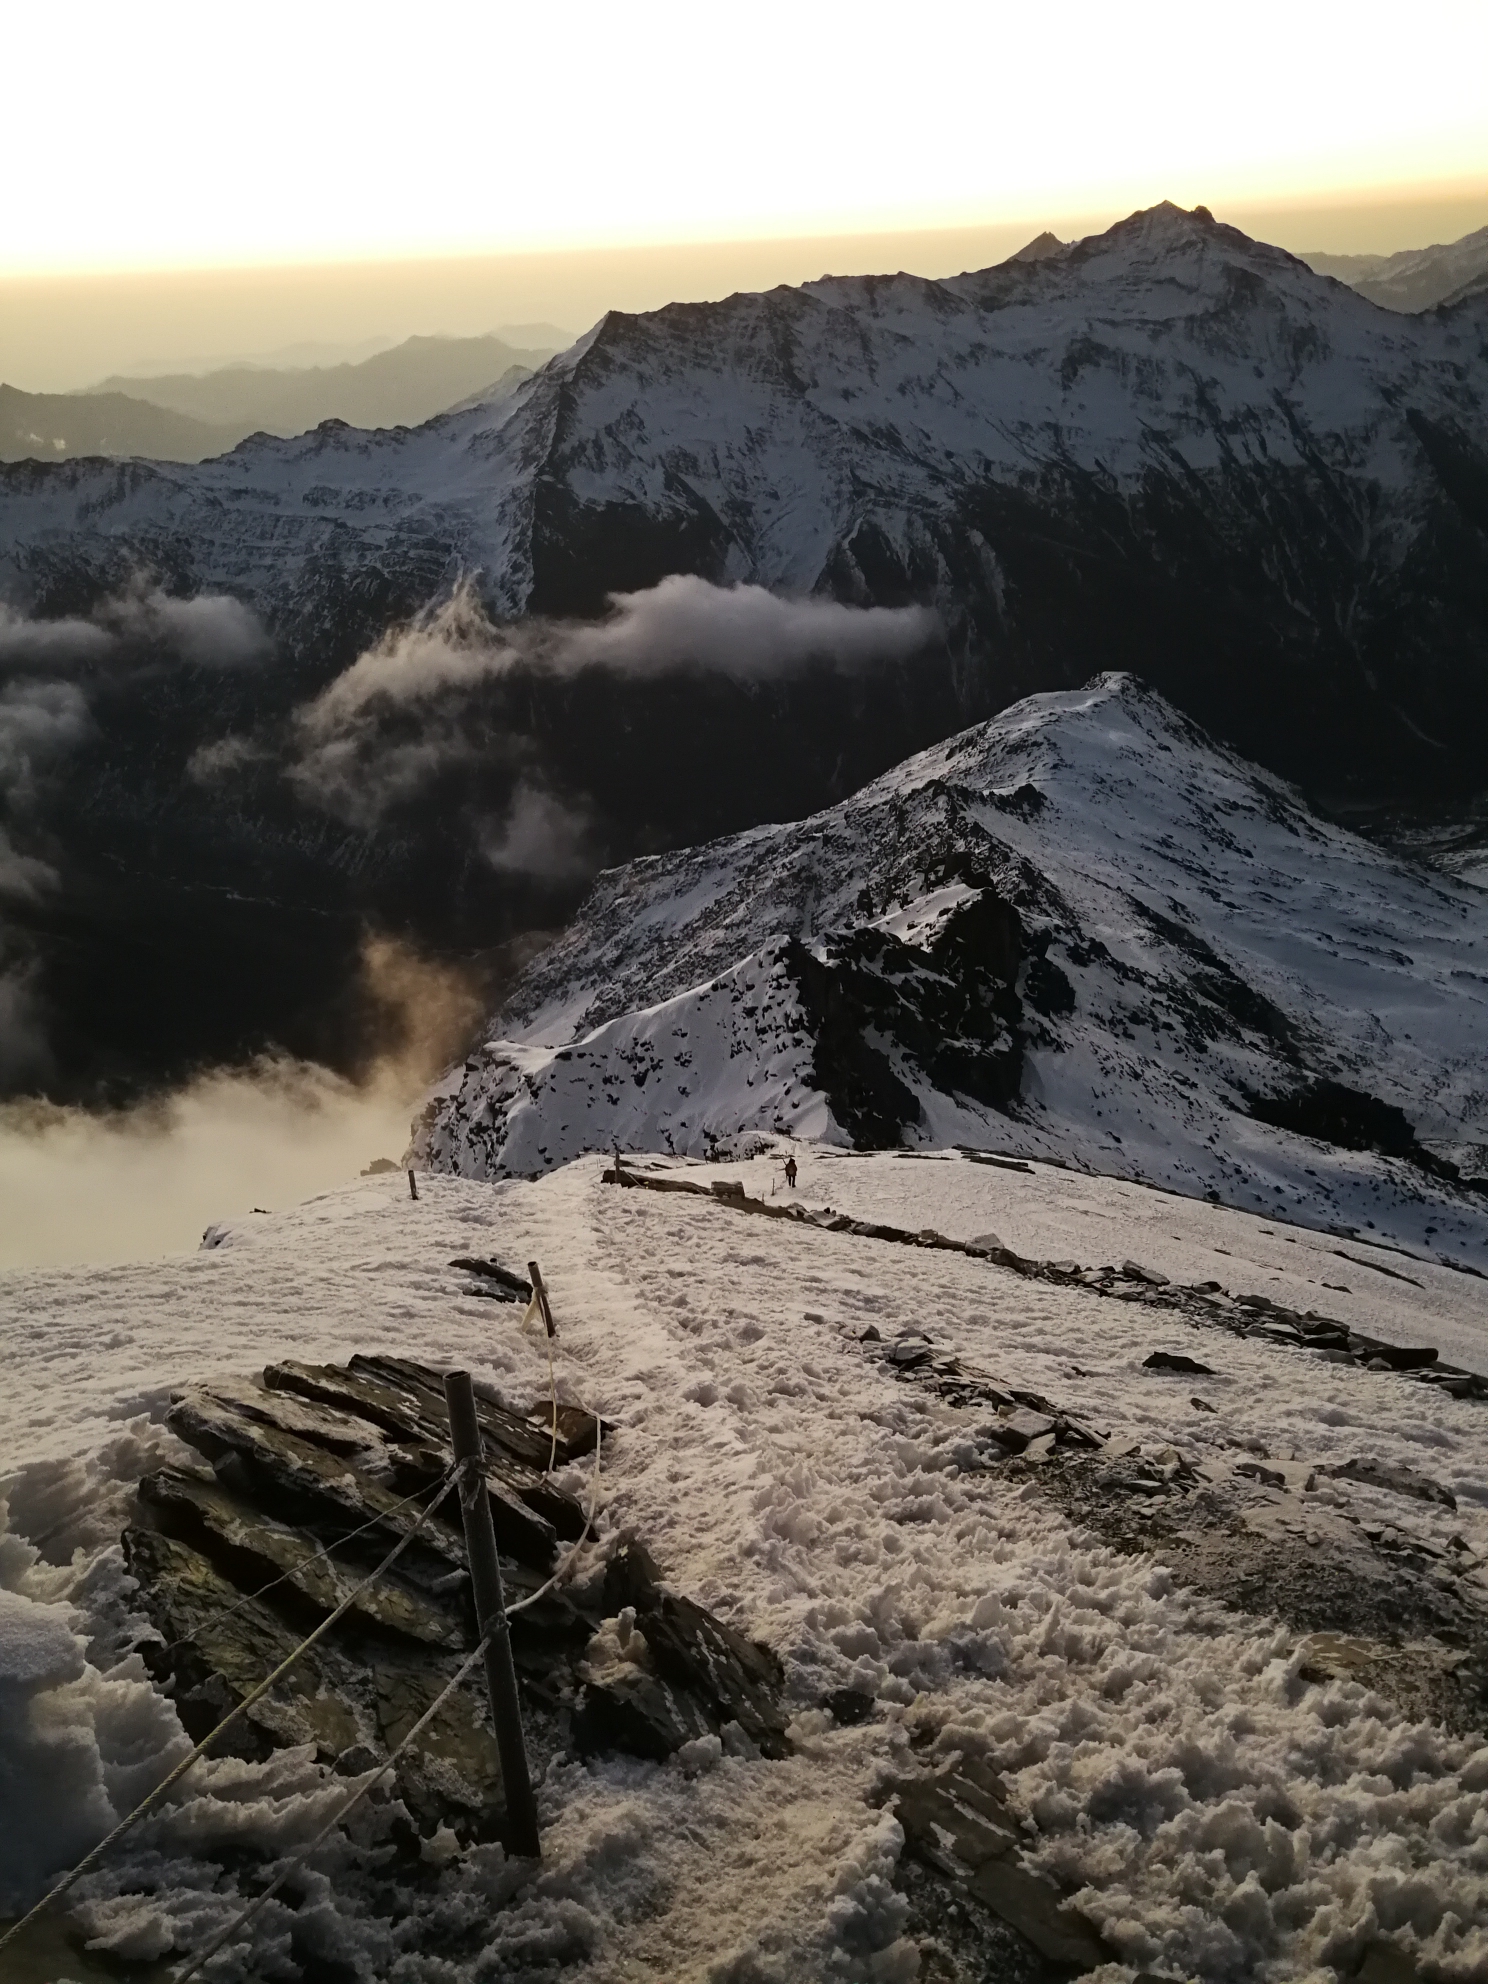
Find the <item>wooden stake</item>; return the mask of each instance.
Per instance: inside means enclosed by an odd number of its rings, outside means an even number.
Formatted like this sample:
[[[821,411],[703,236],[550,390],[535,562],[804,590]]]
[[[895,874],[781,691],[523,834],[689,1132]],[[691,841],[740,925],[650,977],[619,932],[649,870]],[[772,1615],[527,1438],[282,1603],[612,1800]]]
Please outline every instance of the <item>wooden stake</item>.
[[[556,1337],[556,1330],[552,1315],[549,1299],[538,1264],[531,1260],[528,1264],[530,1280],[536,1295],[549,1339]]]
[[[530,1779],[499,1562],[483,1466],[483,1449],[469,1372],[451,1370],[444,1382],[455,1459],[460,1471],[459,1494],[479,1632],[489,1638],[484,1658],[490,1703],[501,1766],[512,1851],[521,1857],[540,1858],[541,1849],[536,1807]]]
[[[410,1198],[416,1202],[419,1197],[414,1170],[409,1168],[407,1174],[410,1194]]]

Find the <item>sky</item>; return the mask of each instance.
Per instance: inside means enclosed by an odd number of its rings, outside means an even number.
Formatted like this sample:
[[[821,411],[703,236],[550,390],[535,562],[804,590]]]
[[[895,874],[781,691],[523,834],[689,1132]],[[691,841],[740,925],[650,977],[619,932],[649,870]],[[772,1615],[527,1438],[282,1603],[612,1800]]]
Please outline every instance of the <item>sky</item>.
[[[7,16],[0,276],[425,257],[1006,225],[1042,216],[1119,213],[1159,200],[1251,207],[1488,183],[1488,9],[1481,0],[1417,0],[1408,13],[1374,0],[1253,0],[1244,10],[1175,0],[1067,0],[1057,9],[991,1],[753,0],[748,8],[672,0],[571,0],[561,9],[461,0],[392,6],[384,0],[136,0],[51,0]]]

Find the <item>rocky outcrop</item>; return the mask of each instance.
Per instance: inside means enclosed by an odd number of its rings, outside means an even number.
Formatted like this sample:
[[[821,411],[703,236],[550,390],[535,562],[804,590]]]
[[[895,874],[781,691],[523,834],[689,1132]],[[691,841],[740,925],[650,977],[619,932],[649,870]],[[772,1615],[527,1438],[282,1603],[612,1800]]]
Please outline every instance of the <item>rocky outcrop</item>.
[[[201,1740],[347,1598],[351,1609],[221,1740],[222,1747],[256,1758],[279,1746],[311,1743],[324,1761],[353,1776],[384,1761],[438,1696],[477,1637],[464,1542],[453,1496],[420,1526],[451,1465],[440,1372],[400,1357],[354,1357],[346,1367],[281,1362],[254,1381],[225,1380],[178,1395],[168,1422],[207,1466],[160,1468],[144,1478],[123,1549],[153,1633],[140,1652],[194,1739]],[[538,1767],[563,1748],[664,1757],[686,1741],[734,1729],[753,1749],[775,1757],[787,1751],[779,1662],[691,1601],[670,1591],[639,1542],[609,1543],[581,1579],[567,1578],[510,1619],[529,1746]],[[476,1399],[508,1604],[537,1593],[586,1524],[580,1500],[552,1475],[594,1451],[596,1419],[578,1406],[521,1414],[487,1392]],[[451,1695],[396,1766],[396,1791],[422,1832],[449,1823],[463,1839],[501,1837],[505,1821],[499,1758],[478,1672]],[[396,1541],[413,1538],[393,1566],[363,1591],[357,1588]],[[628,1659],[604,1662],[619,1614],[633,1642]]]

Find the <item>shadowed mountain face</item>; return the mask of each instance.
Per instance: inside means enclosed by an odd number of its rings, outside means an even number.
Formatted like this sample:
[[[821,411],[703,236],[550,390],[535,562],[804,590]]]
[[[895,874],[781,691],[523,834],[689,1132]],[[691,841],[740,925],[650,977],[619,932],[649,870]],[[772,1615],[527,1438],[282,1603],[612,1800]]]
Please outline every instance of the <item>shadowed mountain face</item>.
[[[1208,217],[1162,206],[1058,252],[938,283],[907,277],[837,280],[635,317],[612,315],[503,402],[448,415],[410,434],[322,430],[291,442],[256,441],[196,470],[16,469],[0,477],[0,589],[42,610],[145,564],[182,589],[228,589],[253,604],[287,645],[317,653],[347,594],[422,602],[457,568],[475,572],[496,613],[595,613],[607,595],[680,571],[863,602],[933,601],[949,625],[968,716],[1109,667],[1136,666],[1184,708],[1261,760],[1324,791],[1392,792],[1474,782],[1488,734],[1488,297],[1406,322]]]
[[[90,664],[65,753],[29,745],[25,780],[0,783],[11,846],[61,879],[10,892],[9,939],[52,1029],[48,1082],[71,1093],[275,1041],[347,1058],[361,931],[389,927],[442,954],[474,955],[570,915],[595,867],[829,805],[917,749],[1032,692],[1072,689],[1103,669],[1132,669],[1223,740],[1340,805],[1462,806],[1488,762],[1488,298],[1402,319],[1197,211],[1157,208],[1089,240],[951,280],[843,279],[635,316],[612,315],[504,398],[375,434],[332,423],[290,441],[259,437],[202,466],[85,462],[0,467],[0,597],[28,628],[96,615],[146,577],[173,600],[230,595],[267,630],[263,653],[239,667],[138,648]],[[302,713],[389,632],[471,575],[496,622],[566,621],[678,573],[860,608],[929,607],[942,630],[906,656],[847,671],[811,659],[749,679],[720,669],[705,640],[654,666],[645,653],[565,671],[529,654],[465,683],[378,704],[380,763],[422,768],[366,806],[331,801],[302,768]],[[32,664],[8,660],[0,710],[31,711]]]

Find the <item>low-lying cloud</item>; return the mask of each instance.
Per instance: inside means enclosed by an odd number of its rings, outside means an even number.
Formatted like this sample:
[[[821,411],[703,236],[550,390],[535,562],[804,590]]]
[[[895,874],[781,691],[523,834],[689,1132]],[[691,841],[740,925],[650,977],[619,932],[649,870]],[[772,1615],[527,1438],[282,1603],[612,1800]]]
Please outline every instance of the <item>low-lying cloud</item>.
[[[498,873],[560,883],[591,874],[596,864],[591,845],[591,822],[586,810],[567,803],[544,786],[524,778],[517,784],[507,815],[478,835],[481,852],[488,865]]]
[[[357,827],[371,827],[390,807],[409,801],[440,774],[503,751],[520,764],[521,739],[473,735],[461,714],[482,687],[526,671],[529,676],[572,678],[592,669],[636,681],[688,673],[743,684],[783,682],[815,666],[846,674],[902,662],[933,645],[943,632],[939,616],[930,607],[860,608],[818,598],[790,599],[753,585],[719,586],[692,575],[672,575],[650,590],[611,595],[607,617],[594,623],[534,618],[502,627],[489,620],[472,581],[462,581],[450,597],[382,637],[297,714],[288,777],[305,800]],[[584,816],[529,778],[519,784],[506,822],[480,837],[486,859],[500,871],[560,879],[586,867]],[[193,762],[193,775],[206,779],[235,770],[242,759],[225,739],[220,758],[211,746]]]
[[[936,640],[942,631],[939,615],[930,607],[862,608],[818,598],[790,599],[753,585],[718,586],[695,575],[668,575],[650,590],[610,595],[608,617],[598,622],[564,622],[534,618],[500,628],[488,619],[472,582],[464,581],[447,600],[380,639],[301,713],[305,730],[313,739],[336,733],[372,703],[421,703],[525,666],[567,676],[593,666],[636,677],[689,670],[745,681],[778,679],[820,662],[845,672],[907,659]]]
[[[87,736],[91,721],[84,691],[72,682],[23,676],[0,686],[0,799],[26,799],[41,768]]]
[[[139,583],[103,600],[88,617],[34,618],[0,602],[0,675],[64,676],[111,661],[127,651],[148,650],[200,667],[238,668],[262,660],[272,651],[270,639],[255,613],[231,595],[203,594],[188,598],[171,597],[158,587]]]
[[[792,673],[813,662],[826,662],[844,672],[904,660],[931,644],[942,631],[938,613],[924,606],[857,608],[821,598],[789,599],[752,584],[720,587],[692,575],[672,575],[648,591],[612,595],[607,619],[553,629],[554,665],[569,673],[593,665],[631,674],[656,674],[692,667],[744,681],[761,681]]]
[[[210,1224],[253,1218],[255,1207],[272,1211],[353,1179],[377,1157],[397,1160],[407,1144],[411,1118],[427,1081],[463,1049],[482,1014],[481,994],[468,976],[384,934],[367,938],[361,952],[362,988],[376,1023],[379,1050],[358,1081],[285,1055],[264,1055],[245,1066],[217,1069],[129,1109],[97,1112],[27,1099],[0,1103],[0,1267],[132,1259],[193,1250]],[[46,1046],[25,974],[0,972],[0,1072],[45,1072]]]

